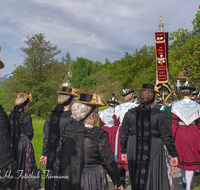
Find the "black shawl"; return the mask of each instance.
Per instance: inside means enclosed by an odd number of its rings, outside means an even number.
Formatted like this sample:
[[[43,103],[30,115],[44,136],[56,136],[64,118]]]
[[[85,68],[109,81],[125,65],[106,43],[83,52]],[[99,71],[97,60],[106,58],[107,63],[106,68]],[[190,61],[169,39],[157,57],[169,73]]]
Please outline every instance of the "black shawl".
[[[60,137],[59,123],[61,114],[63,113],[63,110],[64,106],[60,104],[58,104],[54,110],[52,112],[50,119],[49,129],[48,142],[47,162],[46,169],[49,173],[45,173],[49,175],[54,175],[53,164],[55,162],[56,158],[56,152],[58,145]],[[48,178],[46,178],[45,183],[45,189],[49,189],[47,190],[53,189],[54,183],[54,179]]]
[[[68,189],[79,190],[80,188],[81,180],[81,176],[83,164],[84,152],[84,135],[85,129],[84,122],[82,121],[76,121],[67,127],[63,147],[63,154],[62,169],[61,176],[66,176],[66,178],[61,181],[61,185],[60,189],[63,190]]]
[[[24,110],[23,105],[16,105],[11,112],[11,114],[9,116],[10,123],[10,127],[11,139],[13,147],[13,154],[16,161],[17,158],[17,153],[18,145],[20,138],[21,131],[20,130],[20,125],[19,120],[20,116]]]
[[[132,178],[136,180],[135,181],[133,189],[141,190],[146,189],[146,187],[148,175],[149,166],[151,146],[151,119],[150,121],[151,115],[151,108],[150,104],[141,104],[136,108],[136,158],[135,167],[136,169],[135,176]]]

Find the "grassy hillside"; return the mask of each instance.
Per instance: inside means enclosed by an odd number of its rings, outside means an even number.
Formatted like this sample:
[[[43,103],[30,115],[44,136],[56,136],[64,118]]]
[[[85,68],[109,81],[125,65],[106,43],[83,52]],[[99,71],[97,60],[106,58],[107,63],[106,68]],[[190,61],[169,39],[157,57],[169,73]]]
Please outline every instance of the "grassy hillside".
[[[35,157],[38,169],[39,168],[42,169],[43,172],[46,168],[46,166],[43,166],[39,161],[42,153],[43,145],[43,128],[45,121],[45,119],[42,119],[35,116],[32,116],[32,122],[34,130],[34,136],[32,141],[35,153]],[[41,185],[44,186],[44,175],[43,173],[42,181]]]

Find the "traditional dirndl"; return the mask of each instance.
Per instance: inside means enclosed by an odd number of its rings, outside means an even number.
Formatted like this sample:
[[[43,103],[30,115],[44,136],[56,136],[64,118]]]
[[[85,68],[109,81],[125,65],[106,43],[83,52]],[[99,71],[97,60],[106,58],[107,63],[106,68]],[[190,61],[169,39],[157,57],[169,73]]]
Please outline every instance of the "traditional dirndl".
[[[177,130],[175,138],[175,145],[178,152],[178,155],[179,163],[177,167],[181,169],[188,170],[190,171],[200,169],[200,130],[197,125],[193,124],[192,124],[188,126],[184,125],[179,125],[179,127]]]

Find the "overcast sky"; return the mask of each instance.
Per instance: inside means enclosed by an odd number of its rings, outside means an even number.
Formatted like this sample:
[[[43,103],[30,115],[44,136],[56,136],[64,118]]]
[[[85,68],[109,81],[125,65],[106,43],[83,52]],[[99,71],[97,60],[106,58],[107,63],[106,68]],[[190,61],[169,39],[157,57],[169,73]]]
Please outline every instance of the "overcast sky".
[[[27,36],[31,36],[38,33],[45,33],[46,39],[56,46],[63,52],[56,58],[60,60],[62,55],[71,52],[72,59],[76,59],[77,56],[86,58],[95,61],[105,62],[106,57],[112,62],[123,57],[125,50],[132,54],[136,48],[139,49],[145,45],[149,46],[154,44],[154,32],[158,31],[159,17],[162,14],[165,31],[170,33],[180,28],[192,30],[192,26],[191,22],[194,18],[200,4],[200,0],[55,0],[0,0],[0,45],[2,49],[1,54],[1,60],[5,63],[5,68],[0,71],[2,75],[12,73],[18,65],[23,65],[24,56],[20,48],[25,46],[23,43]]]

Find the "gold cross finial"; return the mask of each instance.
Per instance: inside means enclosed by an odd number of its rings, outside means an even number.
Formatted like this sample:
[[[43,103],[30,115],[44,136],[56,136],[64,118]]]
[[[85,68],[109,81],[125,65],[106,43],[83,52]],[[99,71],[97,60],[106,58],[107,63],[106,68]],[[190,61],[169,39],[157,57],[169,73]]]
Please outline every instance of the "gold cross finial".
[[[162,23],[163,19],[162,15],[160,14],[159,21],[160,21],[159,28],[161,33],[163,29],[164,28],[164,24]]]

